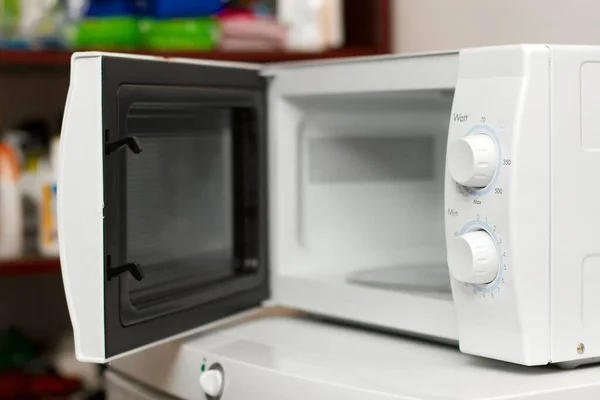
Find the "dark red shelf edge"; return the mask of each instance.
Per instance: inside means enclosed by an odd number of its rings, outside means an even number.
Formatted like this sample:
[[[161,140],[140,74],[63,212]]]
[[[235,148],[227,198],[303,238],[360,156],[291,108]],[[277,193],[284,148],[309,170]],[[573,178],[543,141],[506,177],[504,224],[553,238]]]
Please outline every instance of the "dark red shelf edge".
[[[260,63],[317,59],[340,58],[380,54],[376,49],[368,47],[349,47],[339,49],[313,53],[307,52],[266,52],[262,53],[246,52],[223,52],[215,51],[201,52],[179,51],[156,52],[139,50],[133,51],[119,50],[119,52],[137,54],[153,55],[171,58],[175,57],[229,61],[252,62]],[[62,66],[69,65],[72,51],[37,51],[0,49],[0,65],[50,66]]]
[[[35,274],[58,273],[60,272],[60,262],[58,258],[42,258],[44,257],[37,258],[33,257],[31,258],[26,258],[10,260],[0,260],[0,276],[7,276],[30,275]]]

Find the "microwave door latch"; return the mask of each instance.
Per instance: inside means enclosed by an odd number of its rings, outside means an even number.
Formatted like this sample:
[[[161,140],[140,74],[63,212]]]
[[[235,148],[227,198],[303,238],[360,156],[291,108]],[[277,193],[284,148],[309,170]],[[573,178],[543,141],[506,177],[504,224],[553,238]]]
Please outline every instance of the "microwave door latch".
[[[118,140],[113,142],[107,142],[105,145],[105,154],[108,155],[120,149],[121,147],[126,146],[135,154],[138,154],[142,152],[142,147],[140,146],[140,142],[138,138],[134,136],[130,136]]]
[[[132,277],[138,281],[142,281],[144,279],[145,275],[139,263],[128,263],[117,267],[112,267],[109,265],[107,270],[108,280],[110,280],[128,271],[132,276]]]

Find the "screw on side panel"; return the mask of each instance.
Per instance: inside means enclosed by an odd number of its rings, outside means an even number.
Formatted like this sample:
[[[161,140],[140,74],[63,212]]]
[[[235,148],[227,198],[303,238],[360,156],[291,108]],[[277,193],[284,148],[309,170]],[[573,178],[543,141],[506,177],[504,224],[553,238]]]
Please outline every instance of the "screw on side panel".
[[[585,345],[583,343],[579,343],[577,346],[577,353],[581,355],[582,354],[585,352]]]

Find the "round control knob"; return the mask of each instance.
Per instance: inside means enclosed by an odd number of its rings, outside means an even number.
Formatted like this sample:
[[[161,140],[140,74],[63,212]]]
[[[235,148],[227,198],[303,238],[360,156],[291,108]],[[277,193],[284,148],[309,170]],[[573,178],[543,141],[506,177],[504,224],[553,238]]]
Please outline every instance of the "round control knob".
[[[487,186],[492,179],[497,168],[498,160],[496,144],[494,140],[489,136],[485,134],[474,134],[462,138],[450,144],[448,149],[447,164],[449,172],[453,179],[458,183],[465,186],[481,188]]]
[[[492,238],[486,231],[479,230],[467,233],[452,239],[448,244],[448,265],[451,273],[454,278],[463,282],[479,284],[488,283],[494,280],[498,271],[498,256],[496,247]]]
[[[201,374],[199,380],[200,385],[204,393],[208,396],[213,397],[217,397],[221,395],[223,389],[223,385],[224,381],[222,371],[215,369],[209,369]]]

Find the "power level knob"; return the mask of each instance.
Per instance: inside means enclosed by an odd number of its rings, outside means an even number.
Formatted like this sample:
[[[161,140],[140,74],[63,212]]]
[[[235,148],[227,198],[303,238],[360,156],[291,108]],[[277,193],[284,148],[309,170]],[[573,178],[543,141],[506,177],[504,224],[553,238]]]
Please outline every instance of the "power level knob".
[[[485,134],[474,134],[462,138],[451,143],[448,148],[447,161],[448,170],[453,179],[458,183],[465,186],[480,188],[487,186],[491,181],[498,166],[497,150],[495,141],[489,136]]]
[[[467,233],[459,236],[451,240],[448,244],[448,253],[447,255],[450,272],[454,278],[462,282],[480,284],[492,282],[498,273],[498,263],[499,259],[496,247],[492,238],[486,231],[480,230]]]

